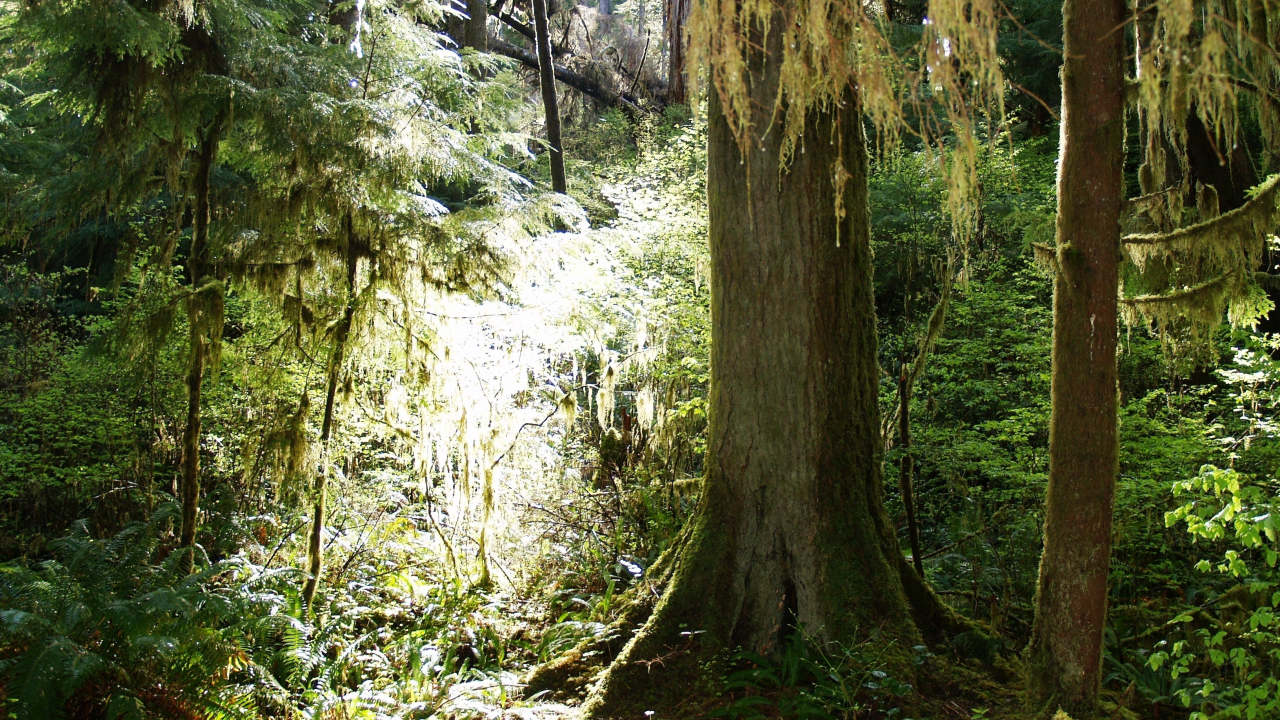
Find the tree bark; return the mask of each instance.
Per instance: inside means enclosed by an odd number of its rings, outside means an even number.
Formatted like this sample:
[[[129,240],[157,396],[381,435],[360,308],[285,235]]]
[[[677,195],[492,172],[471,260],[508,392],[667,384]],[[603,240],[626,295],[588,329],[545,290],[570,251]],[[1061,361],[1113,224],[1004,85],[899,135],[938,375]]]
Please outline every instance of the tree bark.
[[[183,436],[182,493],[182,522],[180,534],[180,547],[184,555],[181,562],[181,569],[184,574],[190,574],[194,568],[194,549],[200,493],[199,472],[199,456],[201,429],[202,382],[204,367],[205,346],[198,330],[194,329],[190,332],[190,351],[188,373],[186,381],[188,396],[187,421]]]
[[[552,52],[546,5],[546,0],[532,0],[535,22],[535,29],[541,91],[543,99],[552,183],[553,190],[558,193],[566,193],[567,185],[564,167],[559,117],[558,113]]]
[[[693,0],[665,0],[665,33],[668,46],[668,86],[667,101],[674,103],[687,104],[687,89],[685,72],[686,58],[686,38],[684,32]]]
[[[642,632],[624,650],[584,709],[584,717],[630,717],[633,709],[656,711],[659,717],[679,717],[701,659],[735,646],[772,656],[800,630],[817,642],[857,638],[875,628],[896,643],[886,652],[896,672],[909,673],[910,664],[895,654],[920,643],[901,570],[913,578],[883,505],[882,445],[878,420],[878,373],[869,235],[866,143],[856,95],[851,91],[842,105],[811,113],[805,129],[806,147],[780,173],[781,127],[752,139],[743,158],[713,89],[709,105],[708,174],[712,309],[711,378],[707,472],[694,524],[669,587]],[[770,128],[781,63],[781,33],[772,32],[766,52],[753,52],[749,62],[754,129]],[[838,158],[851,176],[842,188],[846,216],[838,219],[831,167]],[[922,585],[914,588],[928,609],[945,615]]]
[[[187,304],[190,352],[186,383],[188,395],[187,419],[183,437],[182,484],[182,519],[178,543],[184,555],[181,561],[181,570],[189,575],[194,569],[195,539],[201,490],[199,453],[200,449],[203,374],[208,345],[204,336],[205,327],[206,301],[199,291],[208,272],[208,240],[210,217],[210,179],[218,147],[222,120],[220,116],[204,134],[196,161],[196,170],[194,179],[195,199],[191,245],[188,260],[190,283]]]
[[[486,52],[488,36],[487,30],[488,10],[487,0],[466,0],[468,19],[465,23],[463,29],[463,46],[481,52]]]
[[[1045,545],[1040,567],[1032,638],[1028,650],[1028,699],[1034,712],[1046,718],[1060,708],[1077,720],[1096,718],[1106,611],[1114,489],[1118,470],[1117,305],[1124,156],[1124,33],[1116,30],[1127,20],[1124,0],[1065,0],[1064,9],[1063,109],[1058,197],[1050,437],[1050,461],[1045,524]]]
[[[487,51],[488,40],[487,25],[489,7],[486,0],[451,0],[450,5],[462,15],[450,15],[445,22],[445,31],[460,49],[469,48],[482,52]]]
[[[347,240],[346,248],[347,298],[342,318],[335,328],[333,344],[328,366],[326,399],[320,440],[321,446],[321,464],[316,483],[316,494],[308,545],[308,568],[307,579],[303,589],[304,606],[310,608],[318,588],[320,576],[323,566],[323,548],[322,535],[326,517],[327,481],[330,458],[329,450],[334,424],[335,399],[355,310],[355,289],[359,255],[356,250],[351,217],[349,213],[345,220]]]

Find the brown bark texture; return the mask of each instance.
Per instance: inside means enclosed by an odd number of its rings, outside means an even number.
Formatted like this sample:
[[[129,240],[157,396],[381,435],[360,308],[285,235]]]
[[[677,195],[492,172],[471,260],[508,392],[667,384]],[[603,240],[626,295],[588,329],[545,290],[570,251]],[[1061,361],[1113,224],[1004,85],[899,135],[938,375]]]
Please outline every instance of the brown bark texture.
[[[187,419],[183,437],[182,488],[182,521],[180,533],[180,547],[185,554],[181,561],[182,573],[189,574],[194,570],[194,550],[200,492],[199,472],[200,468],[199,457],[201,429],[201,399],[205,349],[203,341],[198,331],[193,330],[190,335],[190,351],[188,373],[186,381],[188,397]]]
[[[904,560],[883,504],[882,447],[878,419],[878,376],[867,201],[867,151],[857,100],[852,91],[841,106],[811,113],[805,131],[806,147],[780,172],[781,118],[764,137],[756,136],[743,157],[713,91],[709,105],[708,174],[712,309],[711,377],[708,455],[703,494],[670,584],[645,628],[626,646],[584,708],[584,717],[630,717],[645,709],[676,718],[696,681],[696,659],[738,647],[766,655],[776,654],[798,628],[817,642],[863,638],[876,629],[903,652],[920,641],[908,597],[917,596],[932,619],[946,615]],[[769,33],[768,53],[754,52],[749,67],[755,132],[770,126],[779,77],[782,33]],[[839,158],[852,177],[841,187],[846,215],[838,219],[832,165]],[[904,591],[905,575],[915,582]]]
[[[1126,3],[1122,0],[1065,0],[1063,95],[1058,194],[1050,437],[1050,464],[1042,557],[1036,599],[1036,615],[1028,651],[1028,701],[1038,717],[1050,717],[1059,707],[1077,720],[1096,718],[1106,612],[1114,489],[1118,469],[1117,302],[1120,259],[1120,216],[1123,200],[1124,70]]]
[[[668,47],[668,87],[667,98],[668,102],[682,104],[687,103],[687,90],[685,69],[687,52],[685,28],[692,5],[692,0],[666,0],[664,17],[665,23],[664,30]]]
[[[210,213],[210,179],[220,137],[220,118],[213,127],[205,131],[196,161],[196,169],[194,181],[195,197],[192,238],[188,261],[191,294],[187,301],[190,353],[187,381],[188,407],[186,424],[183,437],[182,476],[182,519],[178,543],[184,555],[181,561],[181,570],[189,574],[194,568],[195,535],[198,523],[198,509],[201,490],[199,462],[203,373],[208,346],[203,336],[204,324],[202,316],[206,309],[198,291],[209,272],[208,253]]]
[[[532,0],[535,22],[535,29],[541,91],[543,99],[552,184],[553,190],[558,193],[566,193],[567,187],[562,149],[560,121],[558,113],[552,50],[549,29],[546,0]]]
[[[488,43],[487,22],[489,14],[489,6],[485,0],[451,0],[450,5],[460,15],[449,15],[445,23],[445,32],[457,45],[459,49],[469,48],[482,52],[487,51]]]

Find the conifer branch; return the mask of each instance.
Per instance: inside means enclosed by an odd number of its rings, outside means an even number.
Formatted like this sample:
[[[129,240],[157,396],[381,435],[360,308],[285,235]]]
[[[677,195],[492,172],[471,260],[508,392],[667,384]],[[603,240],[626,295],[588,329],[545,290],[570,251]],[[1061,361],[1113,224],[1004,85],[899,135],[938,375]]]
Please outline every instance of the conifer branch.
[[[1209,297],[1223,289],[1228,280],[1234,276],[1235,272],[1229,272],[1191,287],[1163,294],[1148,294],[1130,298],[1124,298],[1120,301],[1129,308],[1142,309],[1147,309],[1162,305],[1185,305]]]
[[[1189,321],[1193,338],[1198,337],[1202,329],[1215,327],[1221,320],[1227,304],[1234,296],[1241,296],[1238,271],[1233,270],[1196,285],[1166,293],[1141,295],[1136,297],[1119,299],[1125,322],[1137,325],[1144,317],[1153,326],[1159,328],[1163,332],[1175,326],[1180,321]]]
[[[1127,205],[1132,208],[1141,208],[1154,201],[1162,198],[1173,192],[1182,190],[1181,186],[1175,185],[1167,188],[1142,195],[1137,197],[1131,198],[1126,201]]]
[[[1280,291],[1280,275],[1274,275],[1264,272],[1255,272],[1253,276],[1254,281],[1258,286],[1267,291]]]
[[[536,37],[533,29],[527,24],[516,19],[508,13],[497,12],[495,8],[491,8],[490,13],[517,32],[532,41],[536,42]]]
[[[1180,264],[1196,268],[1194,276],[1203,277],[1231,272],[1247,273],[1256,267],[1264,246],[1263,239],[1280,219],[1280,209],[1276,205],[1280,188],[1280,176],[1275,176],[1259,186],[1255,196],[1239,208],[1196,224],[1164,233],[1133,234],[1122,237],[1122,244],[1127,254],[1141,272],[1151,260],[1162,261],[1176,258]]]
[[[1238,238],[1243,234],[1270,222],[1277,214],[1276,202],[1277,192],[1280,188],[1280,174],[1263,183],[1256,195],[1240,207],[1206,221],[1165,233],[1130,234],[1123,237],[1122,241],[1127,247],[1161,245],[1192,242],[1214,237],[1224,237]],[[1137,198],[1132,203],[1144,200],[1168,190]]]

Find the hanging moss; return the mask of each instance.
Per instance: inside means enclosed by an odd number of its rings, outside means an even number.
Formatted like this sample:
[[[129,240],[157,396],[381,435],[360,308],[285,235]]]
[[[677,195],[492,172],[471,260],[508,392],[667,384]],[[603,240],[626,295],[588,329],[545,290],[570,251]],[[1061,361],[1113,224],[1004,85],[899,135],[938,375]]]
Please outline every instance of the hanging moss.
[[[1126,253],[1140,271],[1153,261],[1173,261],[1201,276],[1255,267],[1265,248],[1265,238],[1280,220],[1280,209],[1277,205],[1277,193],[1280,189],[1280,175],[1274,176],[1259,187],[1254,197],[1241,207],[1229,212],[1171,232],[1126,235],[1122,240]],[[1211,203],[1216,210],[1216,192]]]
[[[1263,290],[1258,287],[1253,269],[1261,262],[1267,237],[1280,219],[1280,176],[1274,176],[1258,187],[1252,199],[1237,209],[1217,216],[1217,193],[1203,187],[1198,198],[1202,216],[1210,216],[1202,222],[1168,232],[1127,235],[1122,244],[1137,273],[1131,285],[1148,286],[1154,291],[1121,299],[1121,309],[1127,324],[1147,324],[1157,329],[1170,349],[1193,358],[1205,354],[1208,340],[1225,315],[1233,327],[1252,326],[1273,307]],[[1165,197],[1178,197],[1179,193],[1164,193]]]
[[[977,167],[981,129],[1004,116],[1004,84],[995,45],[1003,6],[990,0],[933,0],[919,41],[911,51],[915,57],[903,57],[888,39],[882,4],[815,0],[781,3],[759,0],[702,0],[694,4],[689,21],[689,67],[709,66],[708,80],[722,99],[724,116],[744,158],[750,145],[773,133],[781,133],[780,167],[746,168],[746,172],[781,172],[807,144],[840,144],[840,132],[824,137],[803,136],[809,116],[829,112],[850,102],[848,91],[853,87],[860,112],[876,126],[881,151],[894,147],[904,132],[919,135],[939,153],[950,190],[947,205],[959,235],[966,238],[977,215],[971,192],[978,186]],[[779,80],[769,113],[760,113],[750,87],[752,72],[748,50],[770,44],[770,34],[781,33]],[[836,218],[844,218],[843,189],[852,172],[836,158],[830,169]]]

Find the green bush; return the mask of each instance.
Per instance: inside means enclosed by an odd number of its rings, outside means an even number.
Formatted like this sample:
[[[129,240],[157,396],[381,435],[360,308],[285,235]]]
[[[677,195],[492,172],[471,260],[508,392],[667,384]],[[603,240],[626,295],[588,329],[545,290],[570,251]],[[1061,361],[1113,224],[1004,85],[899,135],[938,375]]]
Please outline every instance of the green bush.
[[[254,695],[243,685],[262,673],[254,668],[245,649],[250,638],[289,621],[273,613],[281,605],[281,596],[219,581],[239,567],[235,562],[216,563],[189,577],[179,572],[179,553],[168,553],[163,540],[181,513],[175,505],[165,503],[148,521],[133,523],[110,539],[93,540],[82,522],[70,536],[49,543],[54,559],[32,564],[17,560],[0,566],[0,681],[15,704],[11,708],[17,720],[68,717],[146,718],[247,717],[255,715]]]

